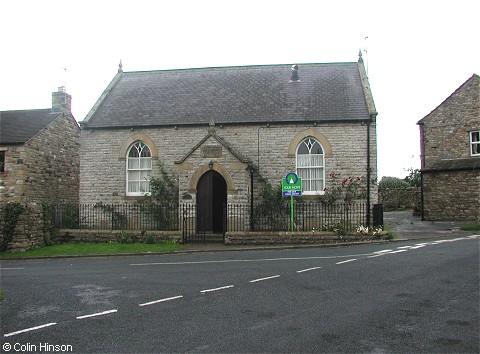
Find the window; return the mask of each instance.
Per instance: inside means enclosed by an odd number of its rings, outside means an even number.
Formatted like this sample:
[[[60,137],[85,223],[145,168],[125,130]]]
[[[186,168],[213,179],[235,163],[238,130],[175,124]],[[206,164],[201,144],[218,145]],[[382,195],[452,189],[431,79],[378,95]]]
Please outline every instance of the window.
[[[305,139],[298,145],[296,155],[296,163],[297,175],[302,178],[303,194],[324,194],[324,157],[323,150],[319,142],[313,138],[309,137]]]
[[[6,172],[5,171],[5,151],[0,151],[0,173]]]
[[[474,131],[470,132],[471,154],[473,156],[480,156],[480,131]]]
[[[150,193],[150,176],[152,167],[151,152],[147,145],[140,141],[136,141],[130,148],[127,155],[127,196],[141,196]]]

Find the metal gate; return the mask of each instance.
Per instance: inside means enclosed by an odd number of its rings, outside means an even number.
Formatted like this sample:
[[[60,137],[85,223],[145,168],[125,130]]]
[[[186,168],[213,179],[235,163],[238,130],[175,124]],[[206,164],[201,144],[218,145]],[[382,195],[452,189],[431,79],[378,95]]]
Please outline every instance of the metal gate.
[[[182,234],[182,241],[184,244],[189,243],[203,243],[212,242],[216,243],[220,242],[225,243],[225,233],[228,229],[227,220],[227,204],[223,204],[221,212],[221,219],[222,223],[220,232],[212,232],[208,227],[208,225],[205,220],[206,215],[202,207],[191,204],[189,205],[185,204],[180,206]]]
[[[199,212],[197,205],[190,204],[190,205],[185,204],[181,205],[182,225],[182,241],[184,244],[189,243],[206,243],[205,220],[205,213]]]

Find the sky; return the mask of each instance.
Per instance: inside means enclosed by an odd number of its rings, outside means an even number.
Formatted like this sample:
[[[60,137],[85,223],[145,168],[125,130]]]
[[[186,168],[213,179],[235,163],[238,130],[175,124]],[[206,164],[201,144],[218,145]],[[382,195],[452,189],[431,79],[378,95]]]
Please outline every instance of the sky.
[[[409,168],[420,168],[420,151],[418,121],[432,111],[475,73],[480,75],[480,0],[357,1],[259,0],[177,0],[173,1],[121,0],[1,0],[0,8],[0,111],[51,107],[51,93],[63,85],[72,97],[72,112],[77,121],[83,120],[117,72],[121,59],[124,71],[141,71],[224,66],[348,62],[358,61],[359,49],[363,54],[377,111],[378,179],[383,176],[406,177]]]

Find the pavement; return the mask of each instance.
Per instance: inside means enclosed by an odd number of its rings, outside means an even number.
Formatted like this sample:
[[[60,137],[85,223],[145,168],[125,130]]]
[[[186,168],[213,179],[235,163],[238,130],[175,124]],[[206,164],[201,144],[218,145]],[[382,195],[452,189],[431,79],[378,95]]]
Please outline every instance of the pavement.
[[[440,222],[422,221],[420,216],[413,215],[413,210],[404,210],[402,211],[396,211],[384,212],[384,222],[393,233],[394,237],[393,241],[417,240],[430,239],[445,239],[468,236],[474,234],[479,234],[480,232],[463,231],[459,228],[467,222],[456,221]],[[348,245],[362,243],[372,243],[370,242],[347,242],[340,244],[308,244],[286,245],[260,245],[230,246],[219,243],[195,244],[185,245],[181,250],[175,252],[194,252],[237,251],[251,250],[276,249],[309,248],[346,246]],[[372,241],[375,242],[381,242],[383,241]],[[384,242],[392,242],[390,240]]]
[[[411,210],[397,211],[384,212],[384,224],[394,233],[394,240],[383,240],[355,242],[349,242],[330,244],[300,244],[278,245],[225,245],[221,243],[189,244],[183,245],[181,249],[176,251],[163,252],[159,252],[159,254],[171,253],[221,252],[230,251],[265,250],[308,248],[333,247],[347,246],[356,244],[360,244],[399,241],[433,239],[446,239],[467,236],[480,233],[479,231],[463,231],[459,228],[467,222],[443,222],[421,221],[421,217],[413,215],[412,209]],[[53,258],[83,257],[116,256],[114,253],[109,255],[95,255],[57,256]],[[119,256],[125,256],[138,255],[138,253],[127,254],[123,253]],[[31,257],[34,258],[51,258],[49,257]],[[158,254],[148,252],[148,254]],[[8,258],[11,260],[17,258]]]
[[[402,211],[396,211],[384,212],[384,222],[393,232],[396,240],[413,240],[439,238],[445,238],[460,237],[475,234],[479,234],[479,232],[465,231],[460,230],[460,227],[468,222],[462,221],[422,221],[420,216],[413,215],[412,210],[406,210]]]

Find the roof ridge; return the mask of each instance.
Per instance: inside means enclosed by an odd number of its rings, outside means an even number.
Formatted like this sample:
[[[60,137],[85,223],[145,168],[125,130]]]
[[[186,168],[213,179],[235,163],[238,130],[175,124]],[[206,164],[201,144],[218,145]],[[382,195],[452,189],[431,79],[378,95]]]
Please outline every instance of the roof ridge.
[[[105,99],[115,87],[120,80],[123,76],[124,72],[119,70],[105,90],[102,93],[94,105],[81,122],[81,124],[86,124],[89,120],[103,103]]]
[[[36,109],[28,109],[10,110],[4,110],[0,111],[1,112],[26,112],[43,111],[51,111],[51,108],[41,108]],[[51,112],[54,113],[59,113],[57,112]]]
[[[353,61],[351,62],[335,62],[319,63],[309,62],[297,63],[269,64],[260,64],[244,65],[222,66],[214,66],[183,68],[161,69],[147,70],[143,70],[123,71],[124,74],[139,73],[167,72],[176,71],[183,71],[206,70],[219,70],[240,68],[257,68],[278,67],[282,67],[284,66],[289,67],[294,64],[299,66],[304,65],[357,65],[357,62]]]

